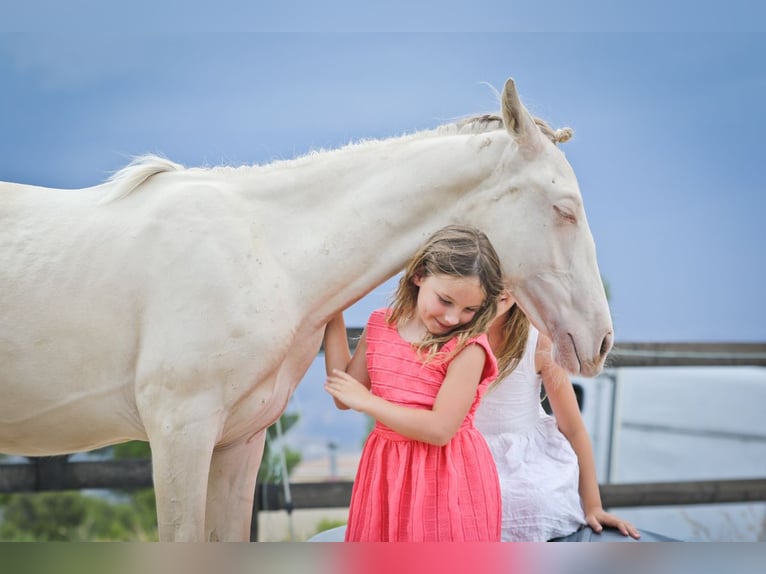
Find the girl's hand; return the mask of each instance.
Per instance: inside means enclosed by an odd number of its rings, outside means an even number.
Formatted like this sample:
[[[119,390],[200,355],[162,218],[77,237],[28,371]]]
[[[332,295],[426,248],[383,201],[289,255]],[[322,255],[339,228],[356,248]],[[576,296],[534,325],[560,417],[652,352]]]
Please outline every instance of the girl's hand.
[[[350,408],[357,411],[362,411],[364,407],[372,396],[368,388],[346,372],[334,368],[327,378],[324,389],[338,401]]]
[[[617,529],[623,536],[630,536],[635,539],[639,539],[640,535],[637,529],[631,523],[601,509],[597,509],[586,514],[586,521],[593,530],[598,533],[602,532],[604,526]]]

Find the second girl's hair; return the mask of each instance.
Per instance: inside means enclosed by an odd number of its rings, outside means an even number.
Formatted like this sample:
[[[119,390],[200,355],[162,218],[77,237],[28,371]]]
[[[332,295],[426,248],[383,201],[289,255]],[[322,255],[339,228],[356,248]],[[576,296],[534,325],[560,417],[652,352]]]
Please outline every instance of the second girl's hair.
[[[487,331],[496,314],[497,300],[503,288],[502,271],[498,255],[488,238],[481,230],[469,225],[450,225],[439,230],[432,235],[410,260],[401,277],[392,301],[388,320],[389,324],[398,324],[413,317],[416,310],[419,288],[414,282],[415,277],[425,278],[434,275],[446,275],[454,277],[477,277],[485,296],[484,301],[472,320],[442,335],[427,334],[416,346],[430,360],[445,342],[457,336],[458,340],[456,351],[469,339]]]
[[[498,367],[498,375],[487,390],[497,385],[515,369],[523,356],[528,340],[530,323],[528,318],[515,302],[506,314],[502,329],[502,342],[500,348],[495,351]]]

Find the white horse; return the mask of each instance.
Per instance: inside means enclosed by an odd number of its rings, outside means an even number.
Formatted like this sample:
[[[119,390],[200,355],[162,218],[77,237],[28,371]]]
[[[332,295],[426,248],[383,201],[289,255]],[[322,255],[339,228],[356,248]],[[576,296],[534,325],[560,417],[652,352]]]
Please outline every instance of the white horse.
[[[129,165],[104,184],[80,190],[53,190],[9,182],[0,186],[0,452],[36,456],[70,453],[135,439],[151,443],[160,540],[248,540],[256,473],[261,459],[266,428],[278,418],[319,349],[326,321],[398,272],[423,240],[436,229],[454,222],[471,223],[485,230],[499,252],[515,296],[534,324],[553,339],[557,360],[571,372],[589,376],[600,371],[613,339],[611,319],[575,174],[565,157],[520,103],[513,80],[507,80],[502,97],[502,119],[484,117],[402,137],[362,143],[263,166],[187,169],[164,159],[149,156]]]

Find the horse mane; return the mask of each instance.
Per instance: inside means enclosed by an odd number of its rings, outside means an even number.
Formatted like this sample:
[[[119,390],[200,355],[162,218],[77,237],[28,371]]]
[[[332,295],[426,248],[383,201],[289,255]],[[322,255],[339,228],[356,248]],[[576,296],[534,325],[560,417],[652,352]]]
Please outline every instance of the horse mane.
[[[151,177],[160,173],[183,170],[184,166],[157,155],[144,155],[136,157],[125,167],[114,173],[106,182],[114,184],[110,193],[99,201],[99,204],[111,203],[127,196]]]
[[[323,153],[376,144],[382,141],[402,140],[457,135],[479,134],[504,129],[502,117],[495,114],[480,114],[459,119],[435,128],[384,140],[362,140],[334,150],[314,150],[299,158],[272,162],[261,166],[219,166],[208,169],[219,171],[224,171],[267,167],[273,164],[282,164],[286,162],[297,162]],[[107,181],[113,184],[110,193],[99,201],[100,205],[119,200],[128,196],[150,178],[160,173],[185,170],[184,166],[162,157],[150,154],[136,157],[125,167],[114,173]],[[533,117],[535,123],[545,137],[555,144],[564,143],[573,137],[573,129],[566,127],[555,130],[541,118]]]
[[[482,114],[461,119],[436,129],[439,135],[460,134],[472,134],[483,133],[491,131],[499,130],[504,128],[503,120],[501,116],[494,114]],[[554,144],[564,143],[572,138],[574,133],[572,128],[566,127],[554,130],[546,121],[538,117],[532,117],[540,132],[549,139]]]

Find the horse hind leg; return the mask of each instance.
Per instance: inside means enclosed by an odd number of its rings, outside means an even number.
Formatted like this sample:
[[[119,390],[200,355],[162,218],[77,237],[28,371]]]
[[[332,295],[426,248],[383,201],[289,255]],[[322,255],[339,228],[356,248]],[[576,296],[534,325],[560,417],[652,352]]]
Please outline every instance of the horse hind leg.
[[[214,450],[211,461],[208,485],[205,530],[208,541],[249,541],[257,474],[263,455],[266,431],[262,430],[248,439],[244,438],[234,444]]]

